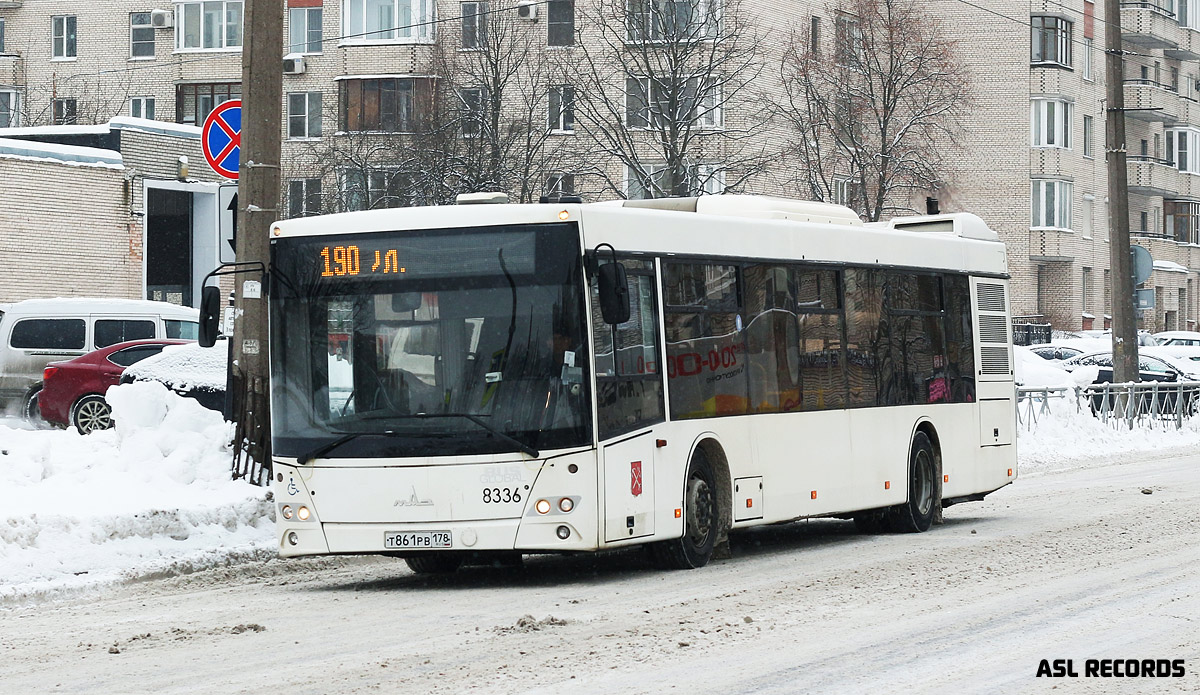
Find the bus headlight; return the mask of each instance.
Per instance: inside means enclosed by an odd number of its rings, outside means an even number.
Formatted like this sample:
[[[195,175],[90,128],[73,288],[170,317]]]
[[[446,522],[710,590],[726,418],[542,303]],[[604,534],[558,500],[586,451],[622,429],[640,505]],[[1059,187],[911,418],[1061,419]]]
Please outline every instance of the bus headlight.
[[[301,521],[307,521],[310,516],[310,510],[305,506],[300,506],[297,512],[297,518]]]
[[[292,508],[288,505],[284,505],[282,508],[282,514],[285,519],[292,519],[294,514]]]
[[[547,500],[543,499],[539,499],[535,504],[535,508],[538,513],[543,515],[549,513],[551,509],[551,503]]]
[[[564,513],[568,513],[572,511],[574,506],[574,503],[572,499],[568,497],[564,497],[559,500],[558,505],[559,509]]]

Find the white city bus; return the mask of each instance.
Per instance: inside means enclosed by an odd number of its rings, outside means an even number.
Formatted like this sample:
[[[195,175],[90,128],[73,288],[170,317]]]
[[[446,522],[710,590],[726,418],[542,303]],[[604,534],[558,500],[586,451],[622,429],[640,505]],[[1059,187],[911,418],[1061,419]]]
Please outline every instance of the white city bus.
[[[683,568],[704,566],[731,529],[816,517],[852,518],[864,530],[925,531],[947,505],[978,499],[1015,480],[1015,410],[1004,246],[979,218],[965,213],[905,218],[869,225],[841,206],[748,196],[589,204],[467,205],[369,211],[282,221],[273,225],[270,283],[273,473],[281,556],[382,552],[404,557],[417,572],[451,571],[478,554],[592,551],[647,543],[662,565]]]

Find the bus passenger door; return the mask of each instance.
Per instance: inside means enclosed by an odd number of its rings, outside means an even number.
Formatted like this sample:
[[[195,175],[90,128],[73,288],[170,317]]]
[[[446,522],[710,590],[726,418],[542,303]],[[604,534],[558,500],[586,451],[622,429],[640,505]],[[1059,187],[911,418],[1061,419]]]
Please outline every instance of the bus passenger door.
[[[605,498],[604,538],[606,542],[614,542],[653,534],[655,439],[651,430],[603,447],[603,463]]]

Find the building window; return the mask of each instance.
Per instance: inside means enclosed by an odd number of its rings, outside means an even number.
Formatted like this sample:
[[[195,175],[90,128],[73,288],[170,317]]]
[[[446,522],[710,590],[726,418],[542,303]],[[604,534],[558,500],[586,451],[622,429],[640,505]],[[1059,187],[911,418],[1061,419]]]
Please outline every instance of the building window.
[[[321,138],[322,92],[316,92],[288,93],[288,139]]]
[[[1082,124],[1083,131],[1082,135],[1083,139],[1083,156],[1089,158],[1094,158],[1093,133],[1093,124],[1094,120],[1092,116],[1088,115],[1083,115]]]
[[[355,169],[343,171],[340,179],[343,206],[348,211],[372,209],[404,207],[415,204],[412,192],[412,177],[406,172],[388,169],[375,169],[369,170]]]
[[[821,55],[820,44],[820,33],[821,25],[819,16],[813,15],[811,18],[811,22],[809,42],[809,48],[811,55],[815,57]]]
[[[718,83],[691,76],[681,83],[672,84],[648,78],[626,78],[626,125],[632,128],[666,127],[670,125],[687,123],[702,128],[720,127],[722,122],[720,91]],[[669,112],[671,87],[676,87],[675,99],[679,105],[679,119]],[[689,118],[682,118],[685,113]]]
[[[1085,38],[1083,41],[1083,57],[1081,69],[1082,73],[1082,78],[1089,81],[1093,80],[1092,68],[1093,58],[1093,38]]]
[[[465,137],[476,137],[486,132],[487,102],[487,90],[481,87],[462,88],[459,92],[463,108],[462,131]]]
[[[549,93],[549,127],[552,132],[561,133],[569,133],[574,132],[574,111],[575,91],[573,86],[569,85],[551,86]]]
[[[205,0],[201,2],[178,2],[176,8],[176,48],[182,50],[228,50],[240,48],[242,44],[243,2],[230,0]]]
[[[434,37],[434,24],[435,0],[347,0],[344,4],[344,16],[343,33],[349,41],[430,40]]]
[[[1031,61],[1035,64],[1055,64],[1067,67],[1071,67],[1071,46],[1072,22],[1058,17],[1042,16],[1036,16],[1031,18],[1032,32]]]
[[[77,57],[77,20],[75,16],[53,16],[52,20],[53,34],[53,57],[57,59],[73,58]]]
[[[718,0],[626,0],[626,20],[627,40],[634,43],[650,41],[683,41],[698,40],[715,37],[718,29]]]
[[[575,187],[574,174],[557,172],[548,175],[546,182],[546,195],[552,198],[575,195],[576,191]]]
[[[294,218],[321,214],[321,178],[308,178],[306,179],[293,179],[288,182],[288,218]]]
[[[834,56],[836,64],[846,66],[853,66],[858,64],[864,52],[864,38],[859,21],[856,17],[840,14],[835,19],[835,37]]]
[[[461,48],[466,49],[482,49],[486,43],[487,22],[489,9],[489,2],[466,2],[460,4],[460,13],[462,24],[462,31]]]
[[[1084,267],[1082,270],[1081,284],[1082,298],[1082,311],[1086,313],[1090,311],[1091,307],[1090,297],[1092,289],[1092,268]]]
[[[154,29],[151,23],[151,12],[136,12],[130,14],[130,34],[131,48],[130,57],[135,58],[153,58],[155,54],[155,42]]]
[[[1045,179],[1034,179],[1031,183],[1031,226],[1037,228],[1047,228],[1070,229],[1073,184],[1068,181]]]
[[[141,96],[137,97],[132,97],[130,101],[130,116],[137,118],[143,118],[153,120],[155,117],[155,98],[151,96]]]
[[[53,99],[53,125],[69,125],[77,123],[77,100],[73,98]]]
[[[433,78],[381,78],[344,80],[340,84],[340,127],[342,131],[417,132],[422,117],[428,111],[431,99]]]
[[[1200,130],[1190,128],[1166,130],[1166,145],[1168,156],[1168,162],[1177,167],[1180,171],[1200,174],[1200,159],[1195,154],[1200,151]]]
[[[1200,244],[1200,203],[1185,201],[1178,201],[1164,200],[1165,233],[1179,243]]]
[[[572,46],[575,42],[574,17],[574,0],[547,0],[547,44],[551,46]]]
[[[13,90],[0,90],[0,128],[15,127],[20,125],[19,93]]]
[[[204,84],[183,84],[177,86],[176,97],[176,122],[197,125],[202,125],[209,114],[219,104],[228,100],[241,98],[241,83],[206,83]]]
[[[0,18],[0,55],[5,54],[5,22],[4,18]]]
[[[644,176],[631,167],[626,167],[626,194],[628,199],[642,199],[659,198],[678,194],[671,188],[668,168],[664,165],[653,165],[646,167]],[[681,195],[712,195],[724,193],[724,170],[709,164],[690,165],[686,169],[686,191]]]
[[[1070,148],[1071,112],[1071,104],[1065,100],[1041,98],[1033,98],[1031,102],[1031,144],[1036,147],[1047,147]]]
[[[1200,30],[1200,0],[1176,0],[1177,10],[1177,17],[1179,25],[1187,28]]]
[[[289,9],[289,42],[288,53],[318,54],[323,52],[322,34],[323,30],[323,7],[296,7]]]

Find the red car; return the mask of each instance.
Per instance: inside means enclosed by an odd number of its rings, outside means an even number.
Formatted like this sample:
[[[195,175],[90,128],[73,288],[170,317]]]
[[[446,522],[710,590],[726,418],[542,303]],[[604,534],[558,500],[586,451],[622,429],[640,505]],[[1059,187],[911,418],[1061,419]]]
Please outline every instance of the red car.
[[[63,426],[74,426],[82,434],[112,427],[111,408],[103,396],[110,386],[118,384],[125,368],[143,359],[159,353],[166,346],[191,342],[183,340],[150,339],[123,342],[108,346],[70,360],[49,363],[43,371],[43,387],[38,399],[43,420]]]

